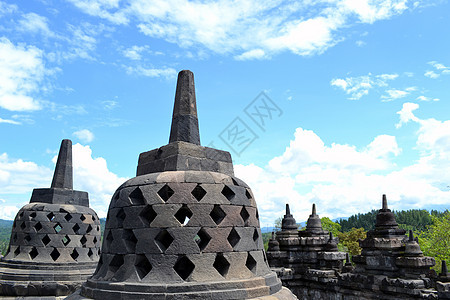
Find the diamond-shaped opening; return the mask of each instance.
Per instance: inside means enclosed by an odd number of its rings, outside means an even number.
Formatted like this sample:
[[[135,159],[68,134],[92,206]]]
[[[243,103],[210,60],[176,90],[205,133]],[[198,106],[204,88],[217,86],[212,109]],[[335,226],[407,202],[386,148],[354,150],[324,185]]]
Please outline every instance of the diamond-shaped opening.
[[[72,228],[75,234],[78,234],[80,229],[80,226],[77,224],[75,224]]]
[[[183,226],[187,224],[192,216],[193,214],[191,210],[186,206],[188,205],[184,205],[176,212],[175,217]]]
[[[86,233],[88,233],[92,231],[93,227],[89,224],[86,230]]]
[[[244,207],[243,206],[240,212],[240,215],[244,222],[245,226],[249,225],[248,224],[248,220],[250,216],[246,208]]]
[[[235,197],[235,193],[226,185],[225,184],[224,188],[223,188],[221,193],[230,201]]]
[[[49,244],[51,240],[49,236],[46,234],[42,239],[42,241],[45,246]]]
[[[18,246],[14,252],[14,255],[15,257],[20,254],[20,246]]]
[[[100,226],[97,225],[97,226],[96,230],[99,231],[100,231]]]
[[[24,238],[25,241],[30,242],[31,240],[31,236],[28,234],[26,234],[26,236]]]
[[[62,229],[61,225],[58,223],[53,227],[56,233],[59,233]]]
[[[68,235],[65,235],[62,239],[62,241],[65,247],[66,246],[70,243],[71,240]]]
[[[43,227],[40,222],[39,222],[35,224],[34,227],[38,233],[39,230],[40,231]]]
[[[36,248],[37,247],[33,247],[30,252],[29,254],[30,254],[31,259],[35,259],[36,257],[36,255],[37,257],[39,253]]]
[[[259,220],[259,214],[257,208],[256,211],[256,219]]]
[[[224,257],[222,253],[218,253],[216,256],[213,266],[223,277],[226,277],[227,274],[230,266],[230,264],[226,258]]]
[[[235,179],[233,178],[232,177],[232,181],[235,186],[239,186],[239,185]]]
[[[214,222],[218,225],[222,222],[226,215],[224,211],[221,209],[220,205],[218,205],[216,204],[212,210],[210,214],[210,215]]]
[[[19,213],[19,218],[22,218],[24,214],[24,211],[21,211],[20,215]]]
[[[122,237],[125,242],[126,247],[129,252],[134,253],[135,251],[137,240],[137,239],[132,230],[124,230],[122,236]]]
[[[54,212],[49,212],[51,213],[47,214],[47,218],[51,221],[53,221],[55,217],[56,216],[52,213]]]
[[[23,224],[20,225],[20,227],[23,231],[26,227],[26,225],[25,221],[21,223]]]
[[[35,218],[37,214],[35,213],[37,212],[32,212],[29,216],[30,220]]]
[[[181,256],[175,264],[173,268],[178,275],[184,280],[185,280],[190,276],[193,271],[195,267],[195,265],[185,256]]]
[[[95,222],[96,219],[95,216],[92,215],[92,220]]]
[[[203,251],[211,240],[211,238],[207,232],[203,229],[203,228],[199,230],[197,234],[194,238],[194,240],[197,244],[201,252],[202,251]]]
[[[85,216],[83,213],[80,217],[80,220],[83,221],[87,218]]]
[[[78,250],[77,252],[76,249],[74,249],[71,254],[70,254],[73,260],[76,260],[79,256]]]
[[[98,240],[97,237],[94,237],[93,239],[93,243],[96,244]]]
[[[68,213],[68,211],[62,208],[61,209],[60,207],[59,212],[64,213]]]
[[[144,205],[145,203],[145,199],[141,190],[139,187],[137,187],[130,193],[129,197],[131,204],[136,205]]]
[[[110,230],[107,235],[106,238],[107,243],[107,247],[109,247],[113,240],[113,235],[111,231],[112,230]]]
[[[55,248],[53,248],[53,250],[50,254],[51,258],[55,261],[60,257],[60,255],[59,251]]]
[[[135,268],[138,276],[141,281],[152,269],[152,267],[146,256],[142,254],[137,254],[135,260]]]
[[[93,252],[91,248],[89,248],[87,255],[91,258],[93,256]]]
[[[163,229],[164,230],[161,230],[155,238],[156,243],[159,248],[162,252],[165,252],[167,248],[171,245],[174,239],[173,238],[167,230]]]
[[[249,191],[247,189],[245,193],[246,196],[249,200],[253,198],[252,197]]]
[[[228,241],[233,248],[238,242],[239,242],[241,238],[235,229],[233,228],[230,232],[230,233],[227,238]]]
[[[206,191],[202,188],[200,184],[196,184],[198,185],[192,190],[191,194],[195,197],[197,201],[201,201],[202,198],[206,195]]]
[[[29,253],[31,259],[34,260],[34,257],[35,259],[38,254],[39,254],[36,248],[37,247],[32,247],[32,249]]]
[[[117,214],[116,213],[118,227],[121,228],[123,227],[123,223],[125,219],[126,215],[124,210],[125,209],[121,208],[120,209]]]
[[[73,218],[70,213],[67,213],[64,217],[66,220],[66,221],[70,222],[69,221]]]
[[[87,239],[84,234],[80,240],[80,242],[81,242],[83,247],[85,247],[86,241],[87,243]]]
[[[256,243],[259,237],[259,234],[257,229],[255,228],[254,230],[253,239]]]
[[[174,191],[166,184],[157,192],[158,194],[164,202],[167,202],[169,199],[174,193]]]
[[[108,267],[109,270],[114,273],[123,265],[124,261],[123,255],[120,255],[118,254],[114,256],[110,263]]]
[[[249,252],[247,258],[246,262],[246,266],[252,273],[256,273],[256,263],[257,265],[256,261],[250,253]]]
[[[139,214],[139,218],[147,225],[145,226],[150,226],[151,222],[155,219],[157,215],[155,211],[153,209],[151,205],[146,205]]]

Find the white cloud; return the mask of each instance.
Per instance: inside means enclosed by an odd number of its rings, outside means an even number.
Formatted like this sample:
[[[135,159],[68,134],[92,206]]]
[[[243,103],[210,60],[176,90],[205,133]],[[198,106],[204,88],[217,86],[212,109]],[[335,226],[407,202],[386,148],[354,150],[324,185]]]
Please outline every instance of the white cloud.
[[[284,2],[267,0],[259,1],[230,1],[226,0],[212,1],[164,0],[135,0],[122,3],[116,0],[69,0],[77,7],[87,14],[108,20],[115,24],[127,24],[137,19],[139,30],[144,34],[152,37],[159,38],[186,48],[200,46],[213,52],[225,54],[231,53],[238,59],[249,54],[255,59],[256,50],[264,51],[266,57],[287,50],[299,55],[310,55],[323,52],[343,39],[342,29],[355,24],[364,23],[370,24],[379,20],[383,20],[404,12],[407,8],[407,0],[384,0],[374,1],[362,0]],[[258,57],[263,57],[259,52]]]
[[[90,131],[87,129],[81,129],[83,130],[79,130],[73,133],[73,135],[83,142],[86,143],[92,142],[94,139],[94,134]]]
[[[333,144],[327,145],[312,131],[298,128],[284,153],[274,158],[264,168],[253,165],[237,165],[235,170],[237,175],[248,183],[252,188],[258,205],[263,226],[270,226],[276,218],[282,216],[285,203],[289,203],[297,221],[305,221],[310,213],[311,203],[316,203],[320,215],[335,218],[380,208],[382,194],[387,193],[390,207],[397,210],[430,207],[430,205],[448,205],[450,194],[448,187],[450,175],[447,171],[450,166],[450,120],[420,119],[412,113],[419,108],[417,103],[405,103],[399,113],[401,125],[411,121],[419,125],[416,144],[419,155],[419,159],[404,167],[400,167],[395,164],[395,158],[401,154],[401,150],[394,136],[384,135],[377,136],[367,146],[359,148],[351,145]]]
[[[17,29],[21,31],[25,31],[33,33],[40,33],[44,35],[44,36],[51,37],[55,35],[51,32],[51,31],[48,26],[48,19],[35,13],[29,13],[23,15],[21,20],[19,20],[19,25]]]
[[[134,67],[128,66],[124,66],[125,70],[126,70],[127,74],[135,74],[148,77],[158,77],[173,78],[175,77],[177,73],[175,69],[171,68],[147,68],[140,66]]]
[[[9,124],[18,125],[22,124],[20,122],[8,119],[4,119],[0,118],[0,123],[4,123]]]
[[[142,56],[142,52],[147,51],[149,47],[147,46],[139,46],[135,45],[131,47],[123,50],[122,52],[124,56],[132,60],[141,60]]]
[[[359,47],[362,47],[366,45],[366,42],[362,41],[363,40],[359,40],[354,43]]]
[[[395,89],[389,89],[385,91],[388,94],[386,95],[382,95],[381,98],[384,101],[392,101],[398,99],[403,98],[409,95],[410,95],[410,93],[417,90],[417,88],[415,87],[409,87],[403,90]]]
[[[73,145],[73,157],[74,179],[74,189],[88,191],[90,199],[91,207],[96,210],[97,214],[101,217],[106,217],[107,210],[112,196],[115,191],[127,178],[119,177],[108,169],[106,160],[101,157],[93,157],[91,148],[89,146],[85,146],[78,144]],[[56,162],[56,157],[54,157],[54,161]]]
[[[439,74],[438,74],[433,71],[426,71],[424,74],[424,76],[434,79],[439,77],[441,75]]]
[[[344,79],[338,78],[331,80],[330,84],[337,87],[342,89],[344,91],[350,96],[349,99],[354,100],[358,100],[365,95],[368,95],[369,90],[380,87],[385,87],[388,85],[388,81],[395,80],[398,76],[398,74],[387,74],[373,75],[370,73],[366,75],[354,77],[348,77]]]
[[[13,220],[15,217],[20,208],[21,207],[15,206],[0,204],[0,219],[9,220]],[[5,202],[5,200],[1,199],[0,198],[0,202],[6,203]]]
[[[236,60],[246,60],[259,59],[263,59],[268,58],[268,57],[264,51],[265,50],[259,49],[254,49],[249,51],[248,51],[236,56],[235,57]]]
[[[435,79],[441,76],[442,75],[446,75],[450,74],[450,67],[447,67],[441,63],[440,63],[436,61],[431,61],[427,63],[435,68],[435,70],[431,71],[430,70],[426,71],[424,75],[427,77],[434,79]]]
[[[416,99],[416,100],[423,101],[436,101],[434,102],[441,100],[438,98],[432,98],[422,95],[420,97],[419,95]]]
[[[41,50],[33,46],[15,45],[3,36],[0,40],[0,73],[0,107],[12,111],[32,111],[41,109],[42,105],[39,100],[34,98],[33,95],[42,90],[45,90],[45,82],[46,76],[51,74],[53,71],[46,68],[43,58],[43,54]]]
[[[401,110],[396,114],[398,114],[400,118],[399,123],[395,124],[396,128],[400,128],[402,125],[407,123],[410,121],[417,121],[418,119],[414,116],[413,111],[418,109],[419,105],[415,103],[404,103]]]
[[[52,177],[52,170],[44,166],[40,166],[33,162],[10,158],[6,153],[0,154],[0,193],[5,194],[20,194],[31,193],[33,188],[40,187],[50,186],[50,182]]]

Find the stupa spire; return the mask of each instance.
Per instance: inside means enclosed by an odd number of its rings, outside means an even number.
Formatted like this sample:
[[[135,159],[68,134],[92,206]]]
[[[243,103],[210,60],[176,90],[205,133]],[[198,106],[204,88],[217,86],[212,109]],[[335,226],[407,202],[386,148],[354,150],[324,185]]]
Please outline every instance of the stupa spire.
[[[73,189],[73,178],[72,155],[72,141],[67,139],[62,140],[55,169],[53,179],[51,184],[51,188]]]
[[[199,127],[198,122],[197,112],[195,91],[194,76],[192,72],[188,70],[182,70],[178,75],[175,99],[169,143],[179,141],[188,142],[194,144],[200,145]]]
[[[383,194],[382,197],[382,208],[383,210],[387,210],[388,208],[387,199],[385,194]]]

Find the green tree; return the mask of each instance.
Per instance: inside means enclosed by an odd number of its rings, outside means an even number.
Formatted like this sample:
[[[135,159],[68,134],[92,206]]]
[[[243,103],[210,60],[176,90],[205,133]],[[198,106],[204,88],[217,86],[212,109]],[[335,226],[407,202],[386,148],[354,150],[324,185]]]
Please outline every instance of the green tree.
[[[359,245],[359,239],[365,239],[366,237],[366,231],[362,228],[352,228],[350,231],[346,232],[338,232],[338,234],[337,234],[339,238],[340,244],[345,247],[347,252],[351,255],[358,255],[361,253],[361,249]]]
[[[435,269],[439,272],[440,268],[442,260],[450,261],[450,213],[448,210],[439,216],[431,215],[432,225],[428,225],[426,230],[419,234],[419,243],[424,255],[434,257],[436,260],[436,265]]]
[[[338,223],[334,222],[330,219],[327,217],[323,217],[321,218],[322,228],[325,230],[331,232],[334,236],[338,236],[338,234],[341,230],[341,225]]]

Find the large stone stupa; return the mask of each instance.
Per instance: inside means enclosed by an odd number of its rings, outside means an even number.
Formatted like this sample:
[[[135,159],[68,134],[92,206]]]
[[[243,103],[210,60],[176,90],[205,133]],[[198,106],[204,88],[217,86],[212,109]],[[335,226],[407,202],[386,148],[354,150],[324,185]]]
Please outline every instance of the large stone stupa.
[[[98,261],[100,252],[100,222],[96,212],[89,207],[88,192],[73,190],[72,151],[72,142],[68,140],[62,140],[51,188],[34,189],[29,203],[20,209],[14,220],[8,252],[0,262],[0,296],[33,296],[38,297],[67,295],[74,292],[94,271]]]
[[[179,72],[169,144],[160,148],[140,154],[136,177],[129,180],[119,187],[112,198],[108,214],[100,259],[96,272],[83,286],[80,292],[68,299],[255,299],[296,299],[291,292],[282,286],[275,273],[270,270],[265,256],[256,203],[249,185],[234,176],[231,155],[227,152],[201,146],[199,133],[193,73],[187,70]]]

